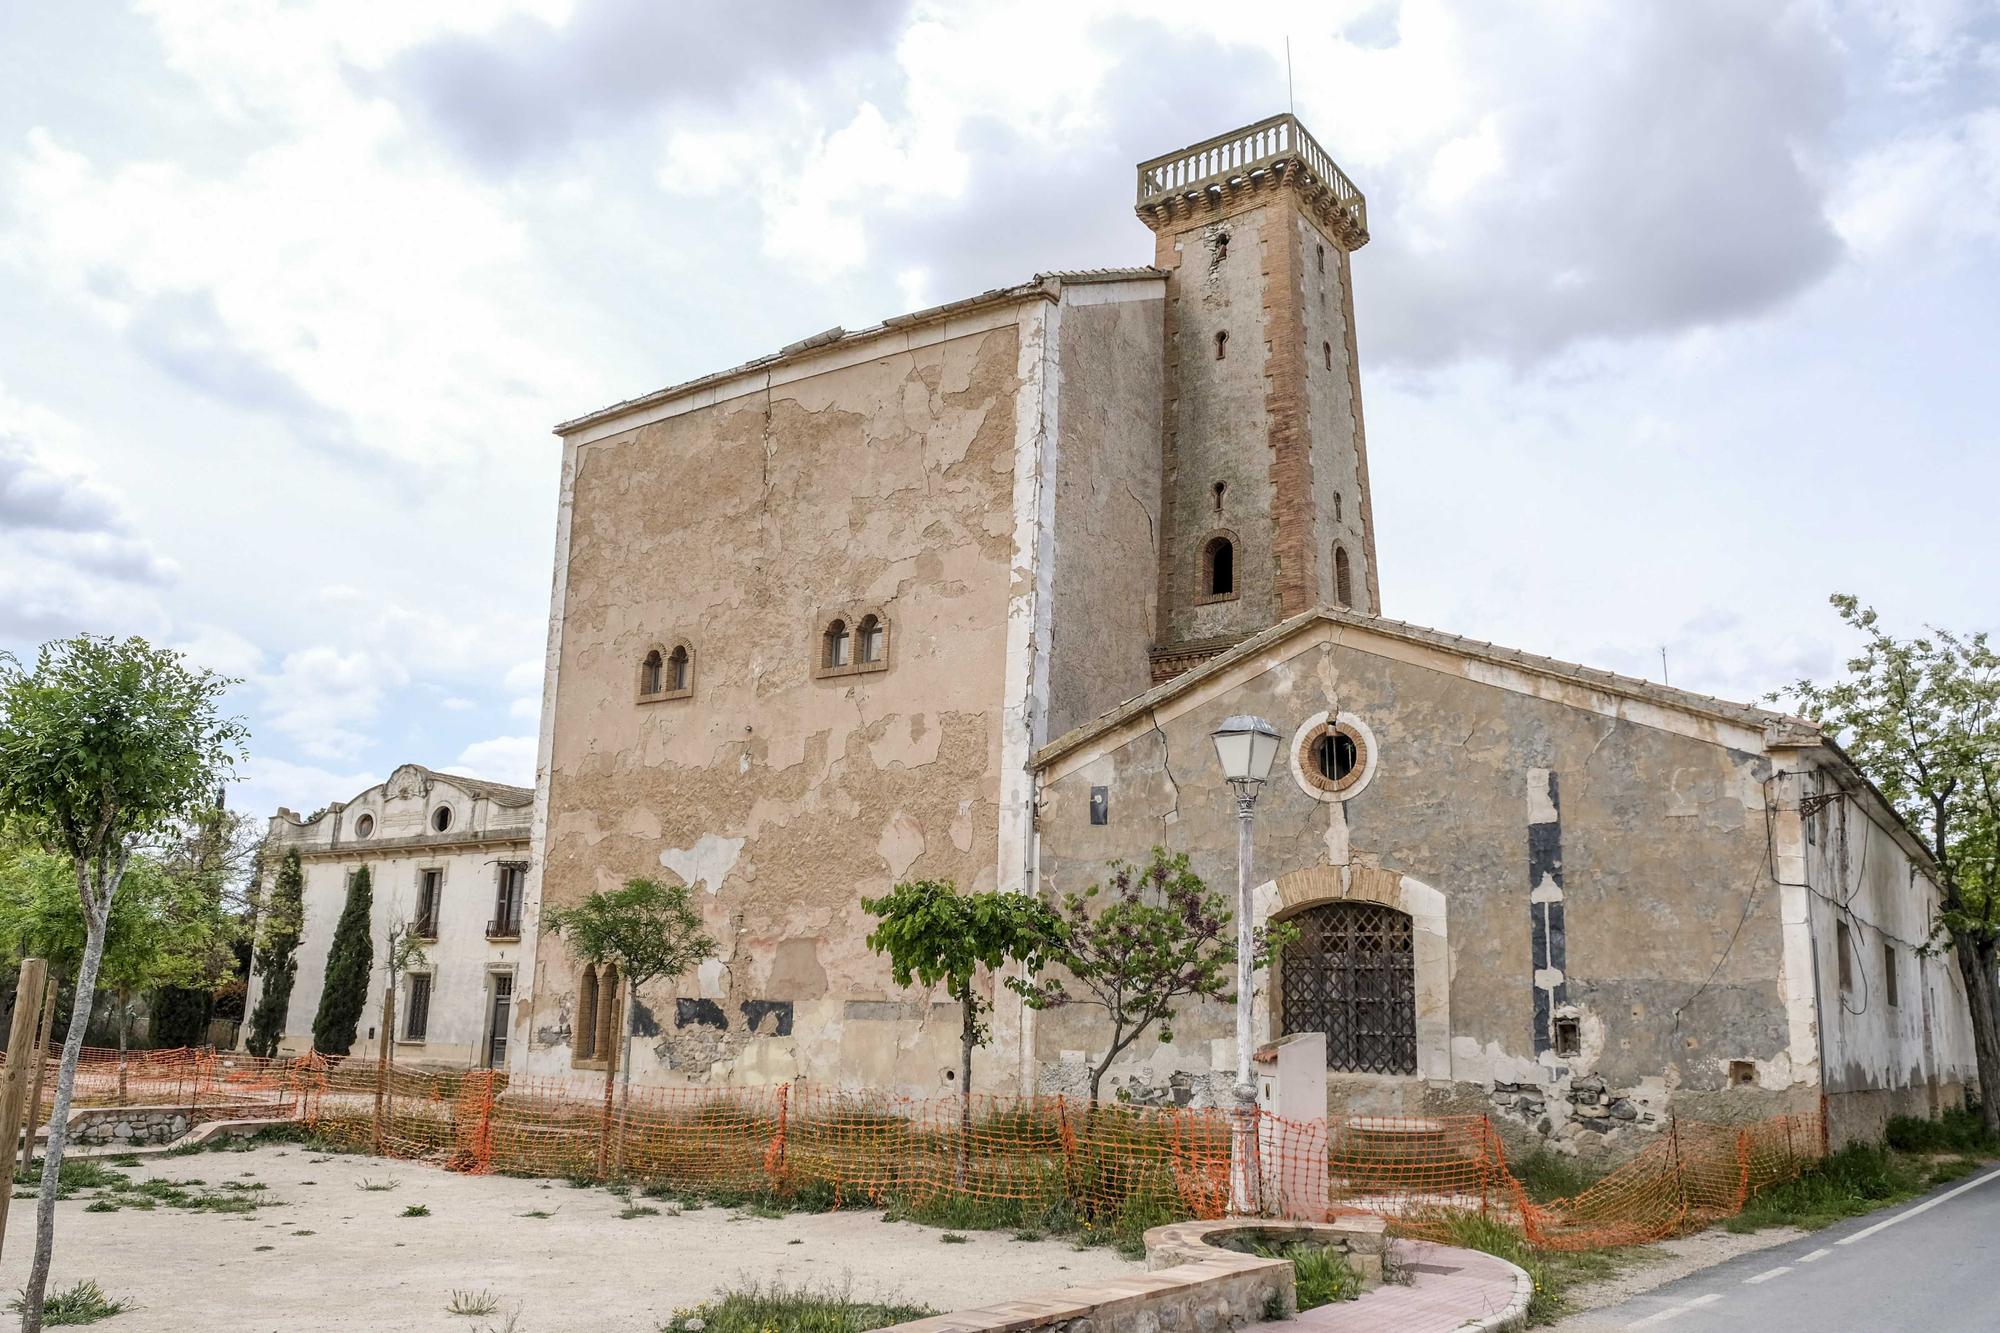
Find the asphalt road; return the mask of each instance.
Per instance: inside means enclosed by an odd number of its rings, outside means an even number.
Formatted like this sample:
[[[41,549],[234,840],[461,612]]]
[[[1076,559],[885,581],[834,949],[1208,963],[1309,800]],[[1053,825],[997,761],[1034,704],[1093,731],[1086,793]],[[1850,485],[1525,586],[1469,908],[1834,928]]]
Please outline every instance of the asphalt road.
[[[1840,1223],[1793,1242],[1748,1254],[1586,1316],[1591,1329],[1659,1330],[1663,1333],[1710,1333],[1721,1330],[1785,1333],[1790,1330],[1927,1331],[2000,1330],[2000,1168],[1991,1168],[1896,1208]]]

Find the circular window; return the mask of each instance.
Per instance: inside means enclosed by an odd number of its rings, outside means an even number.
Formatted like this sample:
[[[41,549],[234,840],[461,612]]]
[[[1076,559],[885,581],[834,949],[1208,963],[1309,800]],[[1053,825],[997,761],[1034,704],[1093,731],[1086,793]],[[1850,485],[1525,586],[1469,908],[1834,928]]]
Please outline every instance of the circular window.
[[[453,812],[449,806],[440,806],[433,813],[431,820],[431,825],[434,830],[441,833],[449,830],[453,821]]]
[[[363,813],[357,819],[355,825],[355,834],[357,838],[367,838],[372,835],[375,825],[374,817],[368,813]]]
[[[1295,779],[1308,794],[1322,800],[1346,800],[1359,793],[1373,775],[1375,748],[1372,732],[1356,718],[1348,714],[1331,715],[1323,713],[1312,718],[1299,728],[1293,739],[1292,768]]]

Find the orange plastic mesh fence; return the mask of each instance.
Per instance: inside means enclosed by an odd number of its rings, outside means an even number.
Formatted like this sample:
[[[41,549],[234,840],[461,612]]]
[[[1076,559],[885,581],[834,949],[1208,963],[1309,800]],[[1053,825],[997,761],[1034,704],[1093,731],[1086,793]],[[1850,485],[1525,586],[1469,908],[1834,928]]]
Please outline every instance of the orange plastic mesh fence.
[[[786,1085],[746,1089],[614,1088],[608,1101],[602,1079],[532,1078],[485,1070],[437,1072],[317,1055],[271,1060],[195,1050],[163,1052],[88,1051],[78,1074],[78,1106],[118,1101],[192,1106],[198,1119],[250,1114],[294,1115],[320,1137],[354,1150],[439,1161],[455,1170],[573,1178],[625,1177],[668,1191],[929,1207],[972,1224],[1067,1222],[1128,1231],[1186,1217],[1220,1217],[1230,1204],[1233,1115],[1229,1110],[1086,1105],[1061,1098],[910,1098]],[[1511,1172],[1499,1135],[1487,1116],[1355,1117],[1329,1122],[1295,1122],[1257,1114],[1255,1186],[1262,1211],[1310,1219],[1349,1211],[1381,1214],[1402,1234],[1445,1240],[1453,1213],[1476,1212],[1515,1227],[1544,1249],[1577,1250],[1660,1239],[1733,1214],[1753,1192],[1795,1174],[1823,1151],[1819,1117],[1803,1114],[1737,1125],[1669,1121],[1643,1150],[1574,1198],[1536,1204]]]

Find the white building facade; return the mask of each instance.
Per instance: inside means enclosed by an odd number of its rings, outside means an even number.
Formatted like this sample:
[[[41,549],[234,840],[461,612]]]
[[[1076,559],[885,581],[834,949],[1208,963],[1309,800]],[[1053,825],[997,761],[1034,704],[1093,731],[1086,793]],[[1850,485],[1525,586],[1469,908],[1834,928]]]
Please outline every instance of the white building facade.
[[[532,790],[438,772],[411,763],[395,770],[388,780],[305,821],[283,807],[271,818],[260,877],[260,897],[268,897],[287,852],[297,850],[303,873],[303,917],[297,972],[279,1052],[290,1055],[310,1050],[331,942],[355,872],[367,868],[372,884],[371,932],[375,969],[354,1055],[377,1050],[392,928],[403,926],[422,941],[425,959],[399,978],[393,1056],[401,1062],[456,1067],[503,1067],[521,945],[521,924],[530,852]],[[255,1010],[263,978],[252,972],[246,1013]]]

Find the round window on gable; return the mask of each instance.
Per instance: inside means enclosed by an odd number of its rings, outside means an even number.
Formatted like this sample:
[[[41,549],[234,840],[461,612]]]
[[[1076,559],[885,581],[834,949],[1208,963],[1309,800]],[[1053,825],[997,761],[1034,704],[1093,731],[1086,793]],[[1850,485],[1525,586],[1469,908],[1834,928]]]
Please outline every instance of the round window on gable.
[[[374,816],[368,813],[363,813],[357,819],[355,825],[355,837],[363,839],[371,837],[375,826]]]
[[[448,831],[451,827],[453,822],[453,810],[447,805],[441,805],[435,809],[431,817],[431,825],[434,831],[441,833]]]
[[[1346,800],[1358,794],[1373,776],[1376,747],[1371,731],[1358,719],[1346,713],[1333,716],[1323,713],[1310,719],[1296,731],[1293,741],[1292,769],[1295,780],[1307,794],[1321,800]]]

